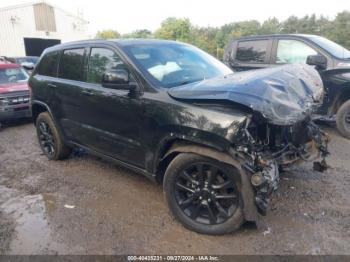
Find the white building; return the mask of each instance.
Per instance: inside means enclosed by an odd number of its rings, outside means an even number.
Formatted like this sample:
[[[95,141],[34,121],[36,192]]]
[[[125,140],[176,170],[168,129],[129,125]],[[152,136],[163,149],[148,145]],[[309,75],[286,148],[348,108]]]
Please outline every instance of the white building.
[[[38,1],[36,2],[2,8],[0,8],[0,56],[39,56],[45,48],[60,43],[71,41],[86,39],[88,38],[88,22],[80,17],[50,4],[45,1]]]

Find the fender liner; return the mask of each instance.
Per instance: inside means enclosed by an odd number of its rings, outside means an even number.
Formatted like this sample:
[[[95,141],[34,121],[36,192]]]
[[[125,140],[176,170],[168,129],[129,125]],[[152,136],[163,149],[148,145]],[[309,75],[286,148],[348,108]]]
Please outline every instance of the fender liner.
[[[31,108],[33,108],[33,105],[39,105],[45,108],[46,108],[46,110],[50,115],[54,122],[56,125],[56,123],[50,108],[49,107],[46,103],[36,100],[32,100],[31,103]],[[34,123],[35,126],[35,121],[33,121]]]
[[[242,169],[240,161],[237,160],[228,154],[224,152],[220,152],[214,149],[199,145],[194,145],[188,144],[181,142],[177,142],[171,146],[171,147],[164,156],[163,159],[173,153],[191,153],[205,156],[219,161],[229,165],[235,168],[240,178],[241,184],[241,192],[243,203],[243,212],[244,216],[247,221],[251,221],[258,222],[260,216],[254,201],[255,195],[254,191],[246,172]]]

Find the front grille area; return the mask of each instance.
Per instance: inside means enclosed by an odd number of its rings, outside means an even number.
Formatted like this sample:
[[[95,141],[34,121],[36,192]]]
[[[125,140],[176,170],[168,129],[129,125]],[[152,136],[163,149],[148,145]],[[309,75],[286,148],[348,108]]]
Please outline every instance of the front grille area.
[[[7,103],[9,106],[21,104],[28,103],[29,101],[29,96],[19,96],[21,97],[17,97],[7,98]]]
[[[0,107],[2,107],[4,109],[9,108],[7,109],[14,108],[15,108],[19,106],[25,106],[29,105],[30,98],[29,93],[29,91],[24,91],[26,92],[15,92],[11,93],[3,94],[0,95]]]

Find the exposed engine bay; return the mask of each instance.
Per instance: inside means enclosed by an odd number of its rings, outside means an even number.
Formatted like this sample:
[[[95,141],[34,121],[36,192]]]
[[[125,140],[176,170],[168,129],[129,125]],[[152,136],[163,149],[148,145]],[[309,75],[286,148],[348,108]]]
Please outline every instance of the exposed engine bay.
[[[276,125],[260,122],[250,120],[242,131],[242,136],[238,145],[235,145],[235,151],[239,152],[245,163],[243,166],[251,176],[251,183],[256,191],[255,201],[260,213],[265,214],[268,208],[269,198],[270,194],[277,189],[279,180],[279,172],[284,168],[300,160],[309,161],[314,161],[314,170],[321,172],[327,169],[327,164],[325,158],[329,154],[327,146],[329,139],[327,135],[314,123],[308,118],[293,125],[283,126]]]

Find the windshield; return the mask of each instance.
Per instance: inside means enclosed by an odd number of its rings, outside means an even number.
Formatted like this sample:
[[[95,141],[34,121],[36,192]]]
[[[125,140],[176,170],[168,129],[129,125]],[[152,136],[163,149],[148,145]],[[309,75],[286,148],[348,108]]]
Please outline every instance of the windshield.
[[[21,68],[0,68],[0,84],[23,82],[24,82],[28,80],[28,74]]]
[[[350,58],[350,51],[336,43],[332,41],[322,37],[316,36],[317,37],[312,37],[312,40],[321,47],[330,53],[337,58],[342,59],[346,59]]]
[[[166,43],[164,44],[156,44],[134,45],[126,47],[126,51],[133,60],[138,64],[142,71],[147,72],[146,77],[147,75],[158,83],[161,87],[169,88],[212,78],[229,74],[232,74],[232,70],[218,60],[201,50],[192,46],[180,44],[172,44]]]

